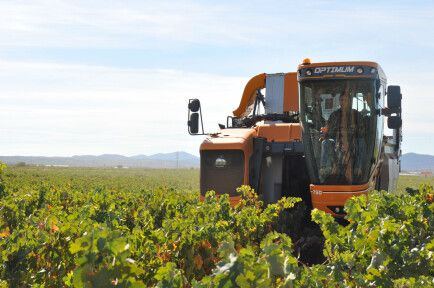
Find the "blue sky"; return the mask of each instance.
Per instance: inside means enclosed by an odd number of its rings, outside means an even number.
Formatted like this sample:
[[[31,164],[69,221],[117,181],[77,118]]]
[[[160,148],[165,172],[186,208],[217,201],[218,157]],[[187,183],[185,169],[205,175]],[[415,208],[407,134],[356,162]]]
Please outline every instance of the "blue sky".
[[[434,84],[434,3],[430,1],[334,1],[218,1],[9,1],[0,1],[0,98],[1,108],[0,147],[2,155],[63,155],[117,153],[126,155],[145,154],[183,150],[197,155],[199,145],[203,138],[188,136],[186,130],[186,105],[188,98],[200,98],[203,106],[206,130],[215,130],[238,104],[244,85],[250,77],[262,72],[272,73],[294,71],[304,57],[310,57],[313,61],[370,60],[379,62],[387,74],[389,83],[401,85],[403,94],[403,125],[404,133],[403,152],[434,153],[434,115],[432,111]]]

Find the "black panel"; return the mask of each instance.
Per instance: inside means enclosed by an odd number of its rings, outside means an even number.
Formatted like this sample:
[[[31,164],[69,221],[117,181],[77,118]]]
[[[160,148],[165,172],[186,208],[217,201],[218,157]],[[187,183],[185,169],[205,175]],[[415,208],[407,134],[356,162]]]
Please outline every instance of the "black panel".
[[[395,111],[400,111],[402,98],[400,86],[395,86],[389,85],[387,91],[387,100],[388,108],[389,108]]]
[[[307,206],[311,208],[311,197],[309,187],[310,182],[306,165],[305,157],[299,153],[294,153],[287,150],[286,149],[284,157],[283,170],[283,175],[282,179],[283,183],[283,188],[282,195],[288,197],[300,197],[304,202]]]
[[[237,195],[236,190],[239,186],[243,185],[244,175],[244,153],[240,150],[207,150],[205,151],[201,151],[201,194],[204,195],[207,191],[214,190],[218,194],[228,193],[231,197]],[[223,165],[222,159],[225,161],[225,165]]]
[[[249,169],[250,167],[249,176],[249,184],[258,194],[259,192],[262,162],[265,147],[266,141],[266,139],[262,138],[253,138],[253,152],[251,157],[250,160]]]

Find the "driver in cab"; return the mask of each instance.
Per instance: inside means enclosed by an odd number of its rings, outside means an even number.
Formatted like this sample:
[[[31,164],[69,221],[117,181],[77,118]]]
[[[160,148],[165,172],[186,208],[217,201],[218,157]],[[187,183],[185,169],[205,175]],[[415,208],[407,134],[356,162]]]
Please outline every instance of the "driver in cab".
[[[359,153],[363,153],[364,148],[366,152],[366,145],[356,136],[358,128],[364,130],[360,126],[363,122],[361,113],[352,108],[350,91],[347,86],[340,94],[339,98],[340,108],[331,113],[329,118],[326,123],[325,127],[321,127],[321,157],[320,178],[325,181],[329,178],[344,178],[345,182],[352,183],[354,176],[360,176],[362,172],[360,162],[356,159],[361,158]]]

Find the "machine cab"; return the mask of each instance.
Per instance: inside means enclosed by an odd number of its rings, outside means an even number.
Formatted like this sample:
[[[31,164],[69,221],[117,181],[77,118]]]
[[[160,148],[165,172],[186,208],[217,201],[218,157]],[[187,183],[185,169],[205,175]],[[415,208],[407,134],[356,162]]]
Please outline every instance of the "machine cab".
[[[354,185],[368,183],[372,166],[376,163],[379,155],[383,132],[383,124],[381,116],[381,109],[384,105],[384,90],[386,79],[377,63],[365,63],[346,63],[342,66],[338,63],[324,63],[328,66],[320,66],[304,65],[299,71],[300,95],[300,110],[306,156],[309,160],[309,171],[312,184]]]
[[[382,150],[384,145],[383,134],[383,123],[385,112],[386,77],[380,66],[373,62],[352,62],[312,63],[308,59],[298,68],[298,75],[300,94],[300,119],[302,126],[303,140],[307,166],[311,182],[311,189],[313,206],[327,211],[347,198],[367,191],[375,187],[374,178],[381,162]],[[400,121],[400,107],[396,111]],[[337,195],[344,198],[337,200]],[[389,95],[396,98],[398,95]]]

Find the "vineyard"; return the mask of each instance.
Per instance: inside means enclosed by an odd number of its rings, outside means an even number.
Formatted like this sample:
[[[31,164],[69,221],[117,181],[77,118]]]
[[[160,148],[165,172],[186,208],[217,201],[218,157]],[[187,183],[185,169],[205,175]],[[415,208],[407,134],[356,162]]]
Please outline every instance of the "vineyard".
[[[346,206],[349,224],[345,226],[339,224],[329,215],[319,211],[312,211],[313,223],[301,227],[296,217],[305,217],[303,205],[298,198],[283,199],[275,204],[265,207],[258,196],[247,186],[238,189],[243,199],[238,206],[230,208],[228,196],[216,197],[211,191],[203,202],[198,201],[198,170],[85,169],[26,167],[2,167],[0,189],[0,287],[236,287],[434,287],[434,225],[433,178],[401,178],[399,195],[376,191],[367,198],[361,197],[350,200]],[[316,246],[302,237],[302,231],[316,228],[320,233],[311,237],[316,239]]]

